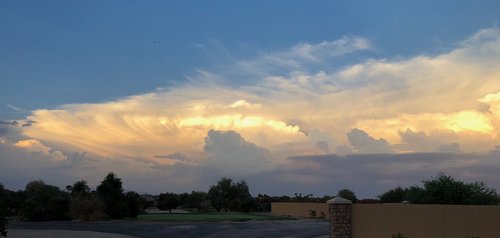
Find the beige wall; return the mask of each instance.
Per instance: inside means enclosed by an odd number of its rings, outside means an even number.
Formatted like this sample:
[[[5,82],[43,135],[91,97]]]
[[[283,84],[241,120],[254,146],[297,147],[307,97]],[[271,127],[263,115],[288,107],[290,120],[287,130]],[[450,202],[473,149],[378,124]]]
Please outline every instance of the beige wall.
[[[452,205],[422,205],[388,204],[354,204],[352,208],[352,232],[353,238],[391,238],[394,233],[402,232],[408,238],[500,238],[500,206],[474,206]]]
[[[305,218],[310,217],[310,211],[315,209],[316,213],[316,217],[320,217],[322,211],[326,218],[328,218],[328,205],[325,203],[271,203],[271,213],[274,215],[286,216],[297,217]]]

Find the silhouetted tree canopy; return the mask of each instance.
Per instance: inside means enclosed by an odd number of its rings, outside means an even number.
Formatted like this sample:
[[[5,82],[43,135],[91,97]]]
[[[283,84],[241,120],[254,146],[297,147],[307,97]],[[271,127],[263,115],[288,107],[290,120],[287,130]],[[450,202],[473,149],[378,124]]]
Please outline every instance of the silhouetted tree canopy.
[[[97,188],[96,190],[98,195],[100,196],[103,201],[105,205],[105,213],[111,217],[115,219],[119,219],[123,218],[127,216],[127,205],[125,202],[125,197],[123,192],[122,183],[121,179],[117,177],[114,173],[110,172],[105,178]]]
[[[8,233],[7,228],[8,221],[7,217],[8,203],[9,191],[5,189],[3,185],[0,182],[0,236],[7,236]]]
[[[243,180],[239,182],[235,183],[229,178],[223,177],[216,185],[212,185],[209,190],[208,195],[210,201],[213,207],[219,212],[223,208],[227,212],[227,210],[248,212],[256,209],[258,205],[257,204],[250,194],[248,184]]]
[[[26,198],[23,211],[23,214],[26,219],[33,221],[65,220],[69,219],[69,198],[68,194],[62,191],[57,187],[45,184],[41,179],[37,181],[33,181],[27,184],[25,190],[25,194]]]
[[[465,183],[457,180],[450,176],[443,173],[439,173],[438,176],[423,181],[423,187],[413,186],[406,188],[399,187],[390,190],[379,196],[381,201],[386,203],[395,202],[400,202],[405,200],[415,204],[441,204],[464,205],[498,205],[498,196],[496,190],[487,186],[484,182]]]
[[[159,195],[158,204],[158,208],[162,210],[169,210],[170,214],[172,211],[172,209],[178,208],[180,201],[179,195],[178,195],[174,193],[163,193]]]
[[[356,203],[358,200],[355,194],[352,190],[346,189],[342,189],[338,191],[337,196],[339,196],[343,198],[347,199],[353,202],[354,203]]]

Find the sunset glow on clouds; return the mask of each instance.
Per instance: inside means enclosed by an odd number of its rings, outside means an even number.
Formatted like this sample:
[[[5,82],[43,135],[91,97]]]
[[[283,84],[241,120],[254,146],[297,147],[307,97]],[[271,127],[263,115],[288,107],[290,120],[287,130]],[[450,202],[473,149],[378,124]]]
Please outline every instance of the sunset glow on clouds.
[[[288,173],[290,180],[297,179],[299,172],[292,174],[293,170],[315,168],[326,174],[316,156],[332,155],[338,161],[340,155],[383,153],[388,154],[419,153],[457,153],[460,161],[453,168],[469,165],[462,156],[467,153],[481,154],[480,158],[472,160],[477,164],[492,153],[500,141],[500,29],[483,29],[459,43],[450,52],[434,55],[419,55],[407,58],[372,58],[342,67],[330,67],[329,59],[363,51],[376,50],[377,45],[360,36],[316,43],[299,43],[284,51],[263,53],[254,59],[236,60],[220,71],[204,70],[193,76],[191,82],[146,93],[104,102],[61,105],[53,109],[36,109],[24,121],[35,121],[30,126],[12,125],[24,138],[13,139],[7,135],[0,135],[4,150],[23,150],[15,153],[37,153],[57,161],[68,161],[73,153],[86,154],[78,158],[79,163],[86,158],[97,164],[101,161],[122,159],[136,165],[122,170],[140,177],[147,173],[169,178],[179,171],[186,171],[185,184],[200,178],[209,170],[214,177],[223,171],[238,175],[274,172],[281,176]],[[226,84],[226,75],[233,70],[254,77],[251,84],[235,85]],[[420,164],[403,166],[397,163],[382,168],[375,164],[365,165],[368,169],[376,167],[386,173],[392,173],[396,166],[413,171],[426,168]],[[447,170],[443,160],[435,169]],[[313,161],[299,162],[298,158],[311,157]],[[311,177],[308,181],[315,181],[317,177]]]
[[[500,69],[492,66],[500,63],[500,32],[496,29],[486,29],[459,44],[457,48],[447,53],[435,56],[419,56],[407,59],[372,59],[332,72],[310,72],[294,70],[280,75],[263,76],[255,85],[238,87],[222,86],[216,79],[198,84],[196,82],[177,87],[103,103],[65,105],[53,110],[35,110],[29,118],[37,123],[22,129],[26,136],[55,144],[63,148],[67,147],[103,156],[120,156],[150,159],[159,154],[185,153],[190,156],[202,156],[203,139],[211,129],[225,131],[232,130],[240,134],[247,140],[272,151],[278,146],[300,143],[308,153],[314,151],[316,144],[324,140],[331,149],[344,144],[350,145],[346,135],[352,128],[357,128],[376,138],[383,138],[392,145],[402,143],[400,133],[409,129],[414,132],[439,137],[442,143],[458,143],[464,152],[486,152],[493,149],[498,140],[498,115],[500,87]],[[295,46],[287,53],[268,53],[265,58],[270,56],[279,61],[282,56],[294,58],[295,63],[321,61],[323,55],[335,55],[351,51],[351,45],[368,45],[367,40],[358,38],[342,38],[342,43],[332,47],[329,42]],[[308,134],[312,129],[329,138]],[[417,150],[399,150],[395,147],[393,152],[421,152]],[[259,62],[264,58],[257,58],[253,62]]]

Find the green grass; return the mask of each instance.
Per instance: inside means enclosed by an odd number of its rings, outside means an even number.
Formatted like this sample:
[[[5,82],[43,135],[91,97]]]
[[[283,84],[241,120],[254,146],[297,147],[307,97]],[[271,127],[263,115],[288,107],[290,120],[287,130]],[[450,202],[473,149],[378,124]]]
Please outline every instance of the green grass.
[[[208,213],[191,213],[189,214],[143,214],[138,216],[137,220],[141,221],[176,222],[208,222],[231,221],[247,221],[276,220],[280,220],[289,219],[291,218],[277,216],[254,214],[240,214]]]

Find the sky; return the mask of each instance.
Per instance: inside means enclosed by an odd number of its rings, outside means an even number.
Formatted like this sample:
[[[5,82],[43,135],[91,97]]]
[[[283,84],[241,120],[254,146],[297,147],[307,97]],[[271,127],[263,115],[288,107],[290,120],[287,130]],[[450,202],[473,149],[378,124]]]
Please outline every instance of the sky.
[[[110,170],[123,179],[125,188],[143,193],[206,191],[223,176],[247,180],[252,193],[333,195],[342,188],[352,189],[359,197],[372,198],[395,186],[410,186],[443,172],[468,182],[483,181],[493,188],[500,189],[500,29],[500,2],[495,1],[209,1],[0,1],[0,183],[11,189],[22,189],[27,182],[37,179],[62,187],[84,178],[95,188]]]

